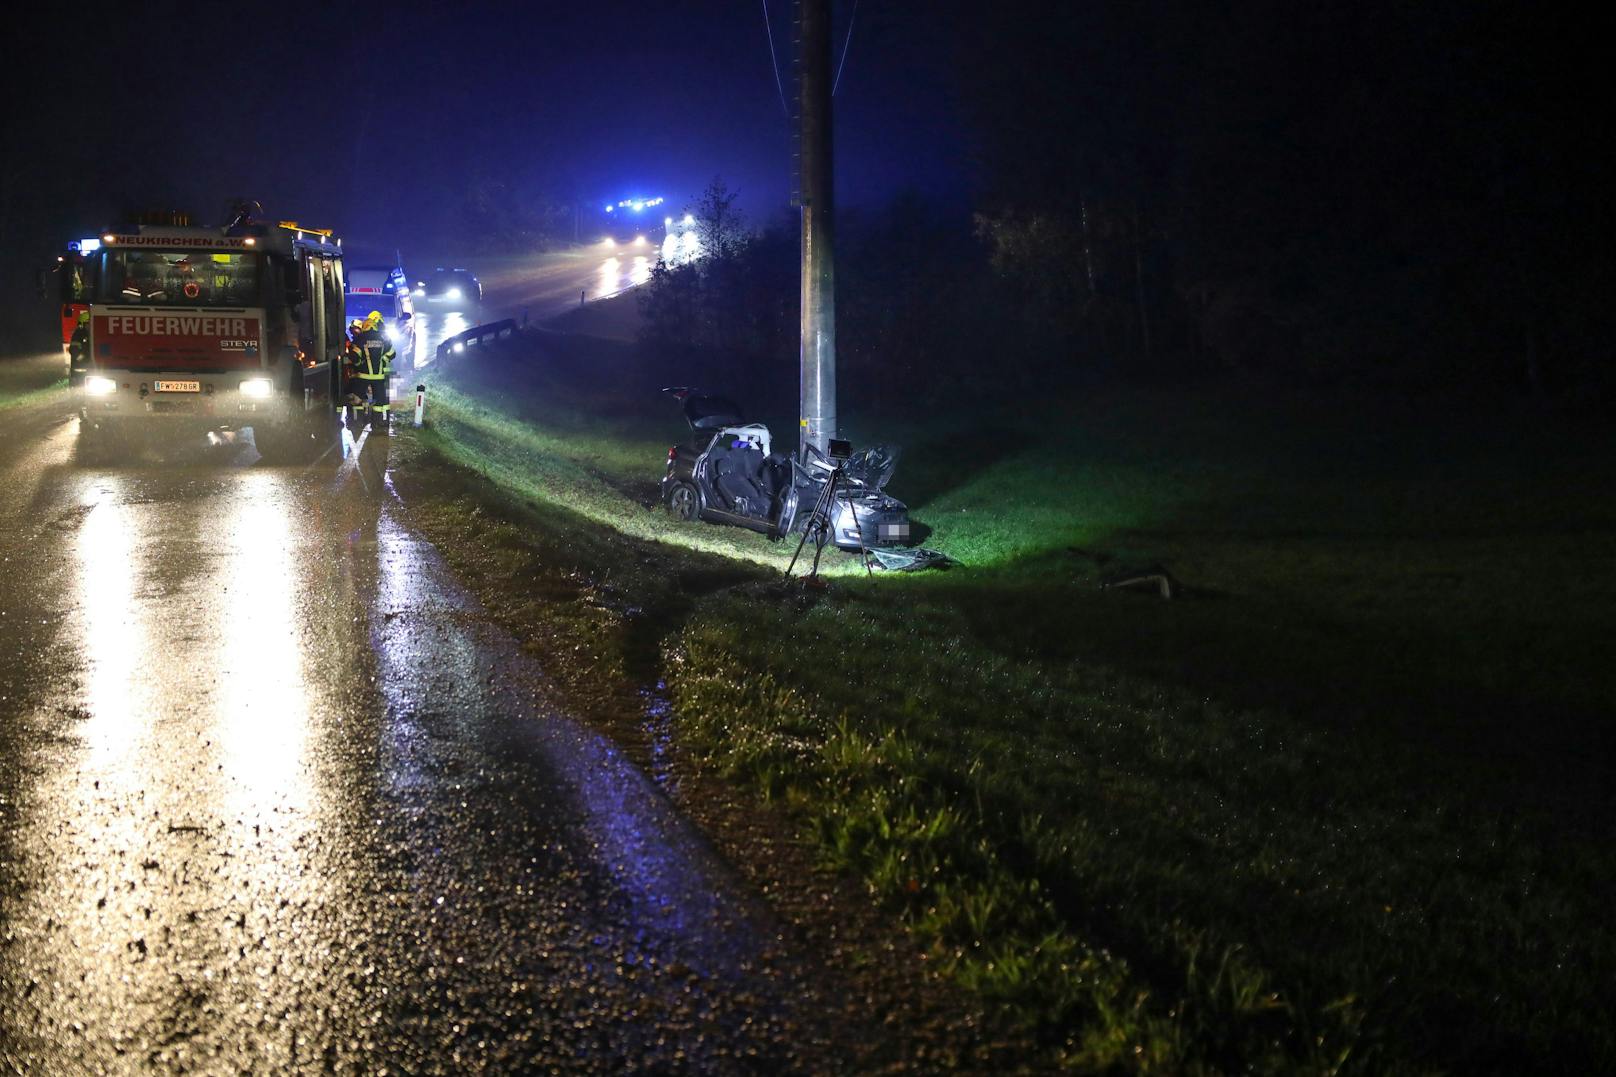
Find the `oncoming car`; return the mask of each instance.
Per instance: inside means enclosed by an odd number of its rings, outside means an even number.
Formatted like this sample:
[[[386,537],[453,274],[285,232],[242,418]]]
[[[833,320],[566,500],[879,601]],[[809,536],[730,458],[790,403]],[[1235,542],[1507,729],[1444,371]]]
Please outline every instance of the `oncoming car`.
[[[417,284],[417,294],[430,301],[459,309],[475,308],[481,303],[483,296],[482,286],[478,278],[467,269],[438,267],[428,279]]]
[[[661,488],[663,504],[677,520],[701,520],[740,526],[778,538],[805,527],[835,468],[835,463],[812,452],[805,464],[793,454],[774,452],[769,430],[764,424],[746,422],[739,406],[727,398],[684,387],[664,390],[680,401],[692,434],[689,443],[670,447]],[[883,491],[897,463],[895,450],[874,446],[853,454],[842,465],[842,481],[829,511],[830,541],[844,550],[904,545],[910,538],[907,506]]]

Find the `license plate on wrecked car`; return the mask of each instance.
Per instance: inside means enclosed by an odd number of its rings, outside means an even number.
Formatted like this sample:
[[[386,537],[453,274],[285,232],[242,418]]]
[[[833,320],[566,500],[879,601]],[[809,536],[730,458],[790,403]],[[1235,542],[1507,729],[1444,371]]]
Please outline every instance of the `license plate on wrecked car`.
[[[195,393],[200,392],[200,382],[193,380],[156,380],[154,384],[154,391],[161,393],[166,392]]]

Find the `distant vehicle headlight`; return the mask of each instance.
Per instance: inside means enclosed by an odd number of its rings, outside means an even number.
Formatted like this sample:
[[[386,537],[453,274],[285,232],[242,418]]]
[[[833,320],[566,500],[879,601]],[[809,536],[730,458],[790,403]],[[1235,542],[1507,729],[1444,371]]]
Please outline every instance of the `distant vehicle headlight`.
[[[113,379],[100,376],[88,376],[84,379],[83,388],[87,394],[99,396],[113,394],[116,390],[117,384]]]
[[[396,327],[390,326],[386,328],[386,335],[391,342],[396,343],[400,340],[400,333]]]
[[[241,381],[240,390],[243,396],[259,399],[268,398],[273,394],[273,384],[269,378],[254,378]]]
[[[448,299],[453,300],[458,300],[462,298],[462,292],[460,288],[456,287],[448,290],[446,294]]]

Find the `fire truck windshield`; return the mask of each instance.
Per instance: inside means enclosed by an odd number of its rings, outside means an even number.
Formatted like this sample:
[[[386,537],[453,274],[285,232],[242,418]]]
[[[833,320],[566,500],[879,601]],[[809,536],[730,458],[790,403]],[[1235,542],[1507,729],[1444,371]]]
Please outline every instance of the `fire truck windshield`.
[[[261,255],[254,253],[219,253],[200,251],[108,250],[100,278],[99,301],[107,303],[202,307],[241,307],[259,303]]]

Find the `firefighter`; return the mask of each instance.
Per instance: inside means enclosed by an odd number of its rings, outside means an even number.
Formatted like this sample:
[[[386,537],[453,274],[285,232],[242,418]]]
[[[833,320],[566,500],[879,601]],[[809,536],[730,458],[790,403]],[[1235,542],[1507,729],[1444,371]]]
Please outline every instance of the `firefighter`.
[[[356,361],[360,351],[357,341],[364,330],[365,324],[362,319],[354,318],[349,324],[344,345],[344,371],[345,379],[351,379],[356,368]]]
[[[75,317],[75,327],[70,339],[69,346],[70,366],[77,366],[86,362],[89,342],[90,316],[88,310],[82,310]]]
[[[355,394],[363,398],[368,390],[372,424],[385,431],[390,410],[389,393],[389,381],[394,350],[383,328],[383,317],[379,311],[372,311],[364,322],[363,327],[353,342],[356,348],[354,380]]]
[[[365,323],[361,318],[353,318],[349,324],[344,342],[342,365],[344,404],[344,414],[351,418],[358,413],[357,410],[364,398],[365,387],[356,377],[361,351],[358,342],[364,331]]]

